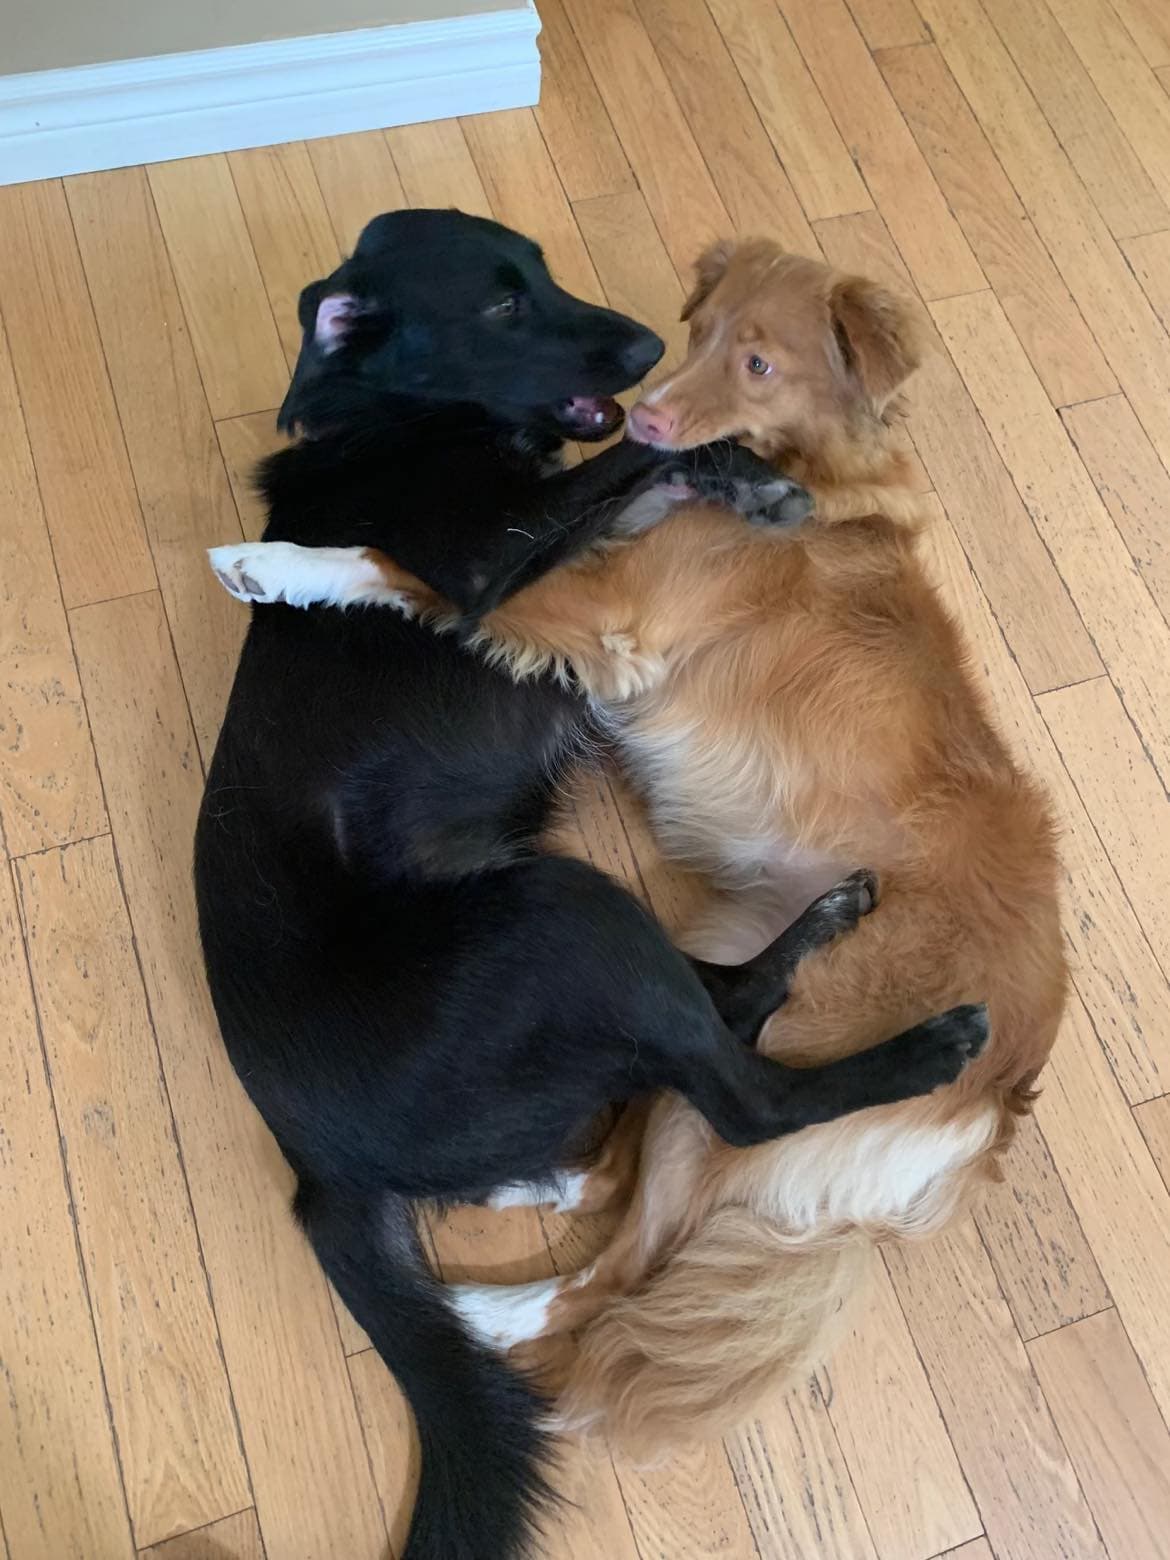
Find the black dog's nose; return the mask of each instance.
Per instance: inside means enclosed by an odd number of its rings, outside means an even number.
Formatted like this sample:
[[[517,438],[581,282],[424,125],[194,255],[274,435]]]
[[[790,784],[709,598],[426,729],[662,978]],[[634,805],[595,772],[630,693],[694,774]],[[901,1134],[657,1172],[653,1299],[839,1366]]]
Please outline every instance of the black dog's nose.
[[[659,361],[665,350],[665,344],[661,338],[649,330],[643,330],[622,352],[622,362],[632,379],[640,379]]]

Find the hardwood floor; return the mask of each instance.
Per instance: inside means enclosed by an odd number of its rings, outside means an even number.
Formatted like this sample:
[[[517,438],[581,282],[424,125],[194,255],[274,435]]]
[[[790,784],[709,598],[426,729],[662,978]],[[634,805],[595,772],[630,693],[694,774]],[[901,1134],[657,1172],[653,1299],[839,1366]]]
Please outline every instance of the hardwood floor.
[[[921,294],[937,349],[916,383],[910,427],[937,519],[923,542],[1015,750],[1051,784],[1064,825],[1066,922],[1077,990],[1035,1114],[975,1218],[922,1248],[887,1252],[862,1325],[824,1370],[732,1438],[647,1470],[595,1448],[569,1447],[561,1484],[575,1500],[548,1538],[554,1560],[989,1560],[1153,1560],[1170,1555],[1170,18],[1158,0],[541,0],[546,81],[538,109],[0,189],[0,997],[0,1557],[22,1560],[370,1560],[400,1550],[416,1463],[410,1421],[393,1383],[328,1288],[287,1215],[288,1174],[223,1058],[200,970],[188,866],[193,820],[245,619],[206,570],[202,549],[261,524],[246,474],[267,447],[296,346],[298,288],[333,267],[370,214],[404,204],[459,204],[534,232],[566,286],[651,320],[680,354],[679,306],[696,251],[717,234],[759,231]],[[589,1236],[566,1219],[467,1210],[432,1228],[442,1272],[526,1276],[575,1265]],[[686,888],[663,869],[635,812],[604,778],[581,787],[568,827],[580,849],[677,918]]]

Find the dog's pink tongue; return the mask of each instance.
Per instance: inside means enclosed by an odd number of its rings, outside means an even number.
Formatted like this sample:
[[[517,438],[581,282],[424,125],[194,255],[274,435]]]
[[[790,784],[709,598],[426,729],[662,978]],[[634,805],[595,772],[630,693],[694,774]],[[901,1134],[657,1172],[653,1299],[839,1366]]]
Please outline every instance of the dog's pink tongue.
[[[621,417],[621,407],[615,399],[607,397],[591,397],[575,396],[568,401],[568,408],[572,419],[583,426],[605,427]]]

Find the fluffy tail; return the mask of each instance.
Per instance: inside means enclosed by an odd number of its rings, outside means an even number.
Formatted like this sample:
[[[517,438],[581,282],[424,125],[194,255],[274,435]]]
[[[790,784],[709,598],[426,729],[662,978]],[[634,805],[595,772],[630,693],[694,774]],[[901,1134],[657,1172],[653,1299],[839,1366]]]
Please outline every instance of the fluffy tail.
[[[828,1244],[795,1246],[775,1225],[739,1206],[716,1210],[637,1293],[615,1300],[584,1332],[557,1414],[565,1427],[603,1431],[634,1451],[651,1452],[671,1443],[719,1436],[755,1411],[762,1396],[802,1378],[827,1356],[863,1291],[874,1244],[859,1230]]]
[[[327,1275],[405,1392],[417,1424],[421,1456],[420,1480],[408,1540],[401,1560],[514,1560],[529,1553],[543,1511],[554,1498],[542,1472],[550,1447],[538,1424],[548,1405],[497,1355],[472,1340],[447,1305],[443,1288],[427,1271],[409,1204],[393,1197],[348,1195],[302,1183],[294,1208]]]

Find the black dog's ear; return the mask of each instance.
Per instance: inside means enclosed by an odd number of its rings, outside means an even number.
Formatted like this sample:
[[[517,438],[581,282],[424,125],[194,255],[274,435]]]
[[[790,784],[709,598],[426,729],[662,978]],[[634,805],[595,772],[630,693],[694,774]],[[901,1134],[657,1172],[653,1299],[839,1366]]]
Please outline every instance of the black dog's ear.
[[[353,335],[359,323],[369,312],[354,294],[345,290],[343,268],[330,277],[311,283],[303,289],[298,304],[298,317],[302,330],[302,344],[289,388],[277,418],[278,430],[292,433],[298,423],[305,424],[307,407],[322,377],[327,362]]]
[[[685,323],[710,293],[724,274],[737,247],[733,240],[718,240],[702,253],[695,264],[696,281],[691,293],[683,305],[680,320]]]
[[[896,392],[922,361],[924,346],[924,327],[911,302],[862,277],[848,276],[837,279],[829,293],[828,305],[834,337],[847,374],[858,384],[876,412],[880,415]]]

